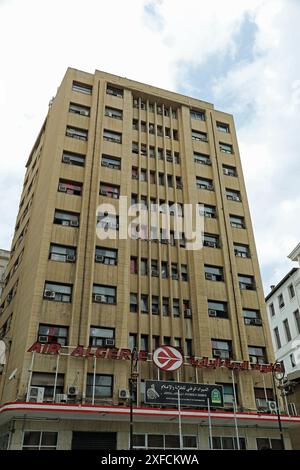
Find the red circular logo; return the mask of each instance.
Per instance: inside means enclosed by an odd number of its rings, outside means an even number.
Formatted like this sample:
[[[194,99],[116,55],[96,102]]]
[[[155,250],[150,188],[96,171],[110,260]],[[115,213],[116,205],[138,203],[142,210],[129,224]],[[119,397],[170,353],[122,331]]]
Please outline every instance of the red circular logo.
[[[174,371],[178,369],[182,366],[183,362],[183,356],[179,350],[171,346],[163,346],[156,349],[153,354],[153,360],[156,366],[161,369],[167,371]]]

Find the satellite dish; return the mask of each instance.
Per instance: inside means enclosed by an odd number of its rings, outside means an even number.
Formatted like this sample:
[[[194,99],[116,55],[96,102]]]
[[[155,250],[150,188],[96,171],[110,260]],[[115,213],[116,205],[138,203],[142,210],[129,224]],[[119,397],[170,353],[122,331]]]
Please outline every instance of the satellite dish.
[[[6,349],[6,345],[4,341],[2,340],[0,340],[0,365],[5,365],[6,363],[6,354],[5,356]]]

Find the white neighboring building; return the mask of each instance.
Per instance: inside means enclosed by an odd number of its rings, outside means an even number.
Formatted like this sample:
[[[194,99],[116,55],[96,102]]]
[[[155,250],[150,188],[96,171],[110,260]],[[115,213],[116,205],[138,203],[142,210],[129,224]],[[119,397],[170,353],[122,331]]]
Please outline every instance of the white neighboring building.
[[[300,242],[288,257],[299,264],[295,267],[275,286],[271,286],[272,289],[265,299],[267,307],[269,323],[270,327],[275,355],[277,361],[283,361],[285,369],[286,375],[293,374],[300,371]]]

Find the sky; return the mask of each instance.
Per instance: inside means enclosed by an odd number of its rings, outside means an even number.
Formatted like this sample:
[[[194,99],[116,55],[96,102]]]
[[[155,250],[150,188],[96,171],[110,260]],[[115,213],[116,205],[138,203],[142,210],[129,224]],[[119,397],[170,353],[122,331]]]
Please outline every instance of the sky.
[[[214,104],[216,108],[234,115],[265,293],[293,267],[287,256],[300,241],[300,55],[298,49],[300,42],[300,0],[294,0],[160,0],[80,0],[0,0],[0,149],[0,248],[10,249],[23,181],[26,161],[47,112],[49,100],[54,96],[68,66],[93,73],[97,69],[189,95]]]

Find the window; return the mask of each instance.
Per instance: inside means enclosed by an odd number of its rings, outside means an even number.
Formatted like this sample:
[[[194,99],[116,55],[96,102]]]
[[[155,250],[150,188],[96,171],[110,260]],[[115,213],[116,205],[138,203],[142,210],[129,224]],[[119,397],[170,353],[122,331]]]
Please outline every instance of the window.
[[[237,177],[235,176],[237,176],[237,172],[235,167],[224,165],[223,166],[223,174],[227,176]]]
[[[167,127],[165,127],[165,138],[171,138],[171,129]]]
[[[210,179],[208,179],[200,177],[196,177],[196,184],[198,189],[213,190],[213,181]]]
[[[156,434],[133,434],[133,447],[136,449],[180,449],[180,441],[178,435],[174,435],[166,434],[168,435]],[[197,436],[189,435],[183,435],[182,437],[184,449],[198,449]]]
[[[209,205],[200,203],[200,208],[199,212],[201,216],[207,217],[210,218],[216,218],[216,208],[217,207]]]
[[[192,140],[208,142],[208,140],[207,133],[194,130],[192,130]]]
[[[25,431],[23,437],[23,441],[22,450],[56,450],[57,444],[58,432],[38,431]]]
[[[228,306],[227,302],[223,302],[212,300],[208,300],[208,313],[210,317],[224,318],[228,318]]]
[[[295,324],[296,324],[297,333],[300,334],[300,316],[298,308],[294,313]]]
[[[129,333],[129,338],[128,345],[130,350],[132,351],[133,349],[137,348],[137,334],[133,333]]]
[[[250,361],[251,363],[266,364],[267,362],[266,350],[265,347],[251,346],[250,347],[249,345],[248,350]]]
[[[178,267],[177,263],[172,263],[171,266],[171,276],[173,280],[178,280]]]
[[[160,185],[164,186],[165,182],[164,181],[164,173],[159,173],[158,176],[159,185]]]
[[[43,343],[49,344],[50,343],[61,344],[61,346],[63,346],[67,345],[68,341],[68,327],[62,327],[54,325],[39,324],[38,337],[38,342]]]
[[[274,401],[274,398],[273,389],[269,388],[256,388],[255,386],[254,390],[256,405],[258,410],[263,409],[263,411],[264,411],[268,410],[268,402],[270,401]]]
[[[165,297],[163,297],[162,307],[163,311],[163,316],[169,316],[170,312],[169,303],[169,298]]]
[[[93,302],[97,302],[107,304],[116,304],[117,300],[117,291],[116,287],[110,286],[100,285],[94,284],[92,293],[93,297]]]
[[[103,228],[107,231],[109,229],[118,230],[119,228],[119,216],[115,216],[114,214],[110,214],[98,213],[97,216],[97,226],[99,226]]]
[[[163,136],[163,130],[162,126],[157,126],[157,135],[159,136]]]
[[[121,159],[116,157],[114,157],[107,155],[103,154],[102,157],[101,162],[101,166],[120,170],[121,168]]]
[[[63,163],[69,164],[77,166],[82,166],[82,168],[85,164],[85,157],[84,155],[66,151],[63,151],[62,160]]]
[[[75,81],[73,81],[72,90],[78,92],[79,92],[91,95],[92,93],[92,86],[90,85],[85,84]]]
[[[188,357],[192,357],[193,356],[192,339],[187,338],[186,340],[185,338],[185,348],[186,354]]]
[[[154,315],[158,315],[159,313],[159,297],[157,296],[152,296],[152,314]]]
[[[143,351],[148,351],[149,347],[147,346],[149,346],[148,335],[141,335],[140,348]]]
[[[137,274],[138,272],[138,264],[137,257],[131,257],[130,260],[130,273],[133,274]]]
[[[216,449],[225,450],[237,450],[238,448],[237,438],[228,436],[216,437],[214,437],[216,436],[212,437],[212,448],[218,450]],[[244,438],[239,438],[239,447],[242,451],[246,449],[246,439]],[[209,446],[211,446],[210,439],[209,440]]]
[[[140,262],[140,274],[145,276],[146,275],[148,274],[148,260],[144,258],[142,258]]]
[[[82,183],[75,182],[62,179],[59,179],[58,190],[58,192],[63,192],[70,195],[76,195],[81,196],[82,194]]]
[[[213,248],[219,248],[220,245],[219,240],[219,236],[206,233],[204,233],[203,236],[203,246]]]
[[[123,118],[123,111],[118,109],[113,108],[106,106],[105,109],[105,116],[110,117],[116,119],[122,120]]]
[[[292,337],[291,336],[290,328],[289,326],[288,319],[286,319],[283,321],[284,331],[285,329],[286,340],[287,342],[291,341]]]
[[[106,93],[113,96],[120,98],[123,98],[123,89],[121,89],[109,84],[107,84]]]
[[[63,284],[58,284],[46,281],[45,284],[43,297],[47,300],[51,300],[61,302],[70,303],[72,299],[72,287],[71,285]]]
[[[95,374],[95,388],[93,386],[94,382],[94,374],[90,373],[92,374],[87,374],[86,393],[87,398],[93,396],[97,398],[104,398],[113,396],[113,376],[104,374]],[[94,395],[93,392],[93,388],[94,388]]]
[[[233,190],[226,188],[226,196],[228,200],[230,200],[240,202],[241,200],[241,196],[239,191]]]
[[[223,391],[224,403],[225,407],[227,405],[232,406],[234,402],[234,391],[233,384],[227,383],[217,382],[217,385],[222,385],[223,387]],[[238,397],[237,390],[237,385],[235,385],[235,394],[236,398]]]
[[[163,160],[164,156],[164,153],[162,148],[157,148],[157,155],[158,159]]]
[[[163,261],[161,263],[161,277],[164,279],[168,278],[168,263]]]
[[[230,131],[229,124],[224,123],[220,122],[217,121],[216,124],[217,130],[220,132],[226,133],[230,133]]]
[[[103,139],[111,142],[121,144],[122,142],[122,134],[117,132],[106,130],[108,129],[104,129],[103,134]]]
[[[109,265],[117,265],[118,251],[117,249],[114,249],[102,247],[97,247],[96,245],[95,254],[95,262],[104,264]]]
[[[88,131],[85,129],[78,128],[69,126],[67,126],[66,131],[66,136],[76,139],[86,141],[88,140]]]
[[[214,358],[229,359],[233,358],[232,357],[232,344],[230,340],[223,340],[213,339],[211,340],[212,344],[212,353]]]
[[[135,293],[130,293],[130,312],[132,312],[136,313],[138,310],[138,301],[137,294]]]
[[[232,154],[233,154],[233,148],[231,144],[221,143],[220,141],[219,145],[220,151],[225,153]]]
[[[148,308],[148,295],[144,294],[141,294],[141,312],[144,313],[148,313],[149,309]]]
[[[238,274],[238,278],[239,284],[240,289],[253,290],[255,290],[255,285],[254,278],[253,276],[249,276],[243,275]]]
[[[180,176],[176,176],[175,178],[176,182],[176,189],[183,189],[182,178]]]
[[[143,156],[147,156],[147,145],[142,143],[141,142],[141,147],[140,154]]]
[[[179,164],[180,162],[180,154],[178,152],[174,152],[174,160],[176,164]]]
[[[69,112],[81,115],[88,117],[90,116],[90,107],[85,106],[74,103],[71,102],[69,106]]]
[[[139,152],[139,146],[137,142],[132,142],[132,153],[138,154]]]
[[[120,193],[120,187],[116,185],[113,185],[109,183],[100,182],[100,195],[102,195],[110,198],[119,199]]]
[[[166,345],[171,345],[171,337],[167,336],[164,336],[163,339],[163,344]]]
[[[114,346],[115,344],[115,332],[114,328],[98,327],[91,326],[90,329],[89,345],[95,347],[99,347]]]
[[[234,250],[235,256],[246,258],[250,258],[250,250],[248,245],[246,245],[234,243]]]
[[[265,438],[256,438],[257,448],[259,450],[269,450],[267,449],[276,450],[282,450],[282,444],[281,439]]]
[[[49,259],[53,261],[68,262],[75,262],[76,260],[76,248],[67,246],[54,244],[50,244],[50,246]]]
[[[188,281],[188,272],[187,265],[181,264],[181,280],[184,281]]]
[[[242,314],[243,312],[244,322],[247,326],[248,325],[262,326],[262,321],[261,319],[259,310],[249,309],[243,309]]]
[[[291,299],[295,297],[295,290],[293,284],[290,284],[288,287],[289,294]]]
[[[275,310],[274,305],[273,303],[269,305],[269,310],[271,317],[275,316]]]
[[[278,297],[278,304],[280,309],[282,309],[285,305],[283,294],[280,294]]]
[[[222,267],[213,266],[209,265],[204,265],[204,271],[206,280],[215,281],[222,281],[224,280],[223,269]]]
[[[274,331],[274,336],[277,349],[280,349],[281,347],[281,341],[278,327],[275,327],[273,331]]]
[[[190,113],[191,118],[194,119],[198,120],[205,121],[205,111],[201,111],[191,110]]]
[[[179,317],[181,313],[180,310],[180,303],[179,299],[175,298],[173,298],[173,307],[172,312],[174,317]]]
[[[159,347],[160,343],[160,336],[156,335],[153,335],[152,338],[152,342],[153,350],[157,349]]]
[[[245,224],[244,217],[232,215],[230,215],[230,223],[233,228],[243,229],[245,228]]]
[[[53,400],[54,392],[55,387],[55,394],[59,394],[63,393],[64,389],[64,374],[57,374],[57,381],[54,373],[38,372],[33,372],[32,376],[31,385],[33,387],[40,387],[44,388],[44,401],[48,401],[46,400],[49,399]],[[56,382],[56,388],[55,385],[55,380]]]
[[[289,355],[291,367],[293,368],[296,366],[295,357],[294,359],[294,354],[292,353]]]

